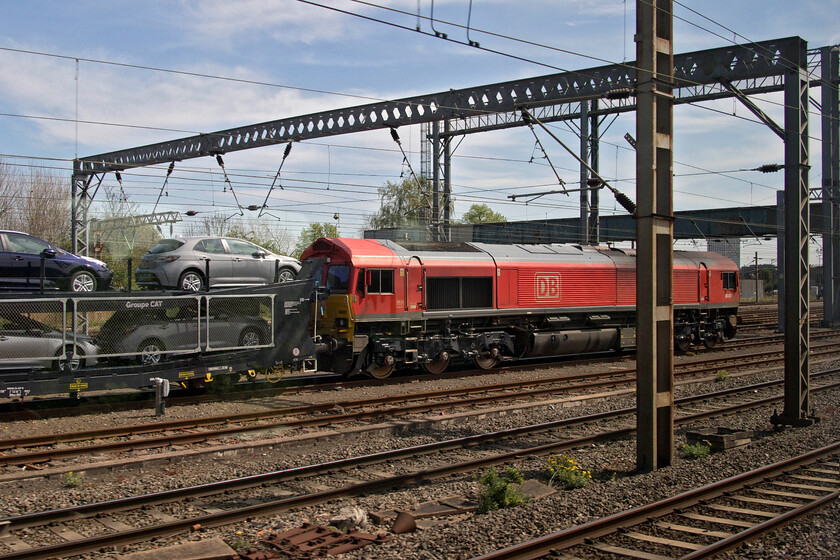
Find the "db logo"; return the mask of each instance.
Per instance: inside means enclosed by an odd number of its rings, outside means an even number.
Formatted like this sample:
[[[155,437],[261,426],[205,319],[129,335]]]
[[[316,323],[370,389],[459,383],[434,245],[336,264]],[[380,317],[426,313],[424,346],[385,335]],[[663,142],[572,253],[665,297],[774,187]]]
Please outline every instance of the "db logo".
[[[539,300],[559,300],[561,293],[561,278],[559,274],[535,274],[535,298]]]

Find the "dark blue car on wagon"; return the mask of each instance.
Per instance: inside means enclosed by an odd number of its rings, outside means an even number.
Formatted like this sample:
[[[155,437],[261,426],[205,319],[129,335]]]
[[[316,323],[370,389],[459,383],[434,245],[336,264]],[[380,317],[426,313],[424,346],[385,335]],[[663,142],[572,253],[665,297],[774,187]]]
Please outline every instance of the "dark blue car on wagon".
[[[44,266],[44,289],[77,292],[89,292],[109,289],[113,273],[104,262],[91,258],[74,255],[51,243],[25,233],[9,231],[0,231],[0,290],[36,290],[40,288],[41,265],[42,259]]]

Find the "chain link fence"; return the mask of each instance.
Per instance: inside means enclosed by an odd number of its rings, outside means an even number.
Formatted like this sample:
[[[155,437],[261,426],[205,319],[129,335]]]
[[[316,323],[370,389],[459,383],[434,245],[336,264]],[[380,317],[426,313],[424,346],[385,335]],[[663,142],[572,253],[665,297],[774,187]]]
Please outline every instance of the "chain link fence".
[[[65,298],[0,300],[0,369],[69,369],[73,370],[105,363],[130,363],[154,365],[177,356],[221,351],[273,347],[274,294],[246,295],[229,295],[193,294],[180,296],[69,297]]]

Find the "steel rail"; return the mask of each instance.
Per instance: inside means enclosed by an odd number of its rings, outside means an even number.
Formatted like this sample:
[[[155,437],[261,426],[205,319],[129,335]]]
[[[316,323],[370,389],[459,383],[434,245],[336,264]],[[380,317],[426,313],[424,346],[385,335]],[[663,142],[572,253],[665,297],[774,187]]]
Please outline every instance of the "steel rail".
[[[565,549],[615,532],[620,529],[639,524],[653,518],[663,516],[704,501],[724,496],[725,494],[782,474],[791,469],[804,466],[840,452],[840,441],[828,446],[710,484],[649,504],[563,530],[535,539],[476,557],[471,560],[531,560],[541,558],[555,551]],[[711,546],[707,552],[701,555],[702,550],[682,557],[686,559],[705,558],[742,543],[734,536]],[[754,526],[748,538],[777,526],[768,522],[766,527]],[[820,506],[812,505],[807,511],[821,506],[837,497],[837,491],[820,499]],[[788,521],[794,512],[789,512]]]
[[[387,404],[395,402],[395,397],[379,397],[375,398],[347,401],[331,401],[327,403],[289,407],[267,411],[194,419],[159,422],[94,430],[18,438],[0,439],[0,451],[10,449],[40,446],[110,437],[122,437],[173,430],[190,429],[211,425],[260,420],[284,416],[296,416],[330,411],[339,406],[345,409],[359,408]],[[477,392],[502,391],[522,388],[530,386],[597,378],[607,376],[629,375],[636,372],[634,367],[621,369],[570,375],[566,374],[535,380],[507,382],[405,395],[399,397],[406,402],[444,398]],[[733,357],[725,357],[686,361],[675,364],[676,368],[691,368],[704,364],[725,363],[735,359],[747,359],[768,357],[767,351]],[[821,335],[824,339],[840,336],[840,332]],[[753,346],[764,346],[758,341],[751,341],[746,344]],[[533,365],[511,367],[508,369],[532,368]],[[772,353],[782,354],[783,350],[779,350]],[[815,349],[830,347],[826,345]]]
[[[69,542],[2,554],[0,560],[32,560],[81,553],[111,546],[179,533],[197,524],[208,527],[223,525],[257,516],[312,505],[339,498],[348,497],[410,484],[417,484],[447,476],[505,463],[525,455],[543,455],[596,442],[624,437],[635,433],[635,427],[628,427],[566,441],[506,452],[458,463],[289,498],[274,500],[233,510],[215,513]],[[81,517],[120,511],[175,501],[190,497],[199,497],[307,476],[313,476],[410,456],[427,454],[447,449],[471,447],[497,440],[514,438],[527,433],[538,433],[565,426],[633,415],[635,407],[582,417],[512,429],[351,458],[185,488],[11,517],[0,518],[0,524],[8,523],[9,530],[77,519]],[[774,396],[703,413],[689,415],[675,420],[676,426],[714,415],[726,414],[767,405],[782,400],[784,396]],[[811,389],[816,392],[840,387],[840,382]],[[718,394],[710,393],[705,398],[713,398]],[[678,399],[680,405],[685,399]]]
[[[615,379],[620,375],[634,373],[634,369],[606,372],[611,378],[606,380],[524,391],[502,395],[495,394],[469,398],[451,402],[422,403],[408,406],[404,405],[371,411],[339,414],[294,420],[285,420],[252,426],[232,426],[205,432],[176,434],[153,438],[113,442],[0,456],[0,465],[21,466],[100,452],[132,451],[142,449],[158,448],[174,444],[200,443],[234,433],[268,431],[281,427],[290,428],[316,427],[367,420],[389,415],[414,414],[455,407],[464,407],[497,402],[501,399],[514,400],[544,396],[560,392],[594,388],[632,382],[634,378]],[[206,422],[194,421],[176,421],[165,427],[154,429],[155,425],[144,426],[135,432],[129,427],[101,431],[90,437],[116,437],[133,434],[158,432],[170,429],[188,429],[203,425],[254,420],[282,415],[282,411],[273,411],[252,415],[244,414],[239,417],[216,418]],[[478,392],[493,392],[547,384],[546,380],[499,384],[495,386],[463,388],[428,393],[409,397],[404,401],[440,399]],[[348,408],[362,408],[370,406],[396,403],[393,398],[384,397],[343,403],[328,403],[313,406],[313,413],[332,410],[337,406]],[[687,362],[681,365],[691,366],[710,363],[717,364],[735,359],[762,357],[756,361],[736,364],[732,367],[749,367],[783,361],[784,357],[764,358],[765,354],[753,354],[744,356]],[[594,372],[565,378],[553,378],[552,382],[605,376],[604,372]],[[676,375],[694,375],[701,372],[717,370],[718,365],[708,365],[699,369],[681,372]],[[811,352],[813,357],[835,353],[828,349],[821,352]],[[781,383],[777,380],[751,386],[758,387]],[[14,439],[2,442],[8,450],[14,443]],[[55,442],[47,437],[41,445],[47,445]],[[310,407],[295,407],[302,410]]]

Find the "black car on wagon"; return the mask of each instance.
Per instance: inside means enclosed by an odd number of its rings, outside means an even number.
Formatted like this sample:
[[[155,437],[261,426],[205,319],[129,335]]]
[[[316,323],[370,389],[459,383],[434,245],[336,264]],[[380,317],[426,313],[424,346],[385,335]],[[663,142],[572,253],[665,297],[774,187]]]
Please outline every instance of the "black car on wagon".
[[[43,262],[44,276],[44,289],[77,292],[90,292],[109,289],[114,272],[102,261],[72,254],[51,243],[25,233],[12,231],[0,231],[0,290],[29,291],[39,290],[41,286],[41,268]]]

